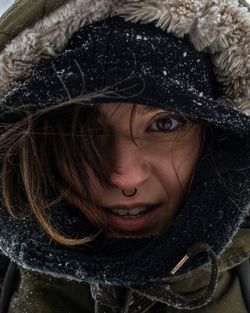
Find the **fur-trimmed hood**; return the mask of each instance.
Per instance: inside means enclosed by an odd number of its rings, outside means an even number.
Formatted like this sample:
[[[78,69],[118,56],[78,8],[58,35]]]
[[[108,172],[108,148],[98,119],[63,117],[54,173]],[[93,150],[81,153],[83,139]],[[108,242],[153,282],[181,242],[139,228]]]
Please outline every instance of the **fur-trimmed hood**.
[[[229,104],[246,114],[250,114],[250,14],[246,7],[240,6],[237,0],[206,0],[202,1],[196,0],[170,0],[166,1],[160,0],[147,0],[143,1],[131,0],[100,0],[96,1],[88,0],[74,0],[66,3],[44,18],[22,32],[11,41],[0,54],[0,95],[3,96],[31,73],[31,69],[42,57],[54,55],[63,49],[71,36],[81,27],[101,20],[108,16],[120,15],[127,21],[145,23],[154,22],[156,26],[179,37],[187,36],[194,46],[200,51],[205,51],[211,53],[217,78],[223,85],[225,97]]]
[[[208,262],[210,256],[213,265],[212,286],[216,283],[215,255],[221,255],[232,241],[245,217],[250,197],[250,162],[249,158],[250,146],[249,137],[241,134],[231,134],[226,138],[220,128],[213,146],[207,156],[200,160],[190,193],[182,209],[166,232],[162,235],[150,238],[137,239],[115,239],[97,238],[90,247],[63,247],[55,242],[51,243],[51,239],[43,233],[34,216],[29,215],[22,219],[15,220],[0,208],[0,246],[2,251],[20,265],[29,269],[75,280],[123,286],[156,282],[172,277],[171,271],[187,252],[190,256],[190,261],[185,263],[175,276],[184,274]],[[72,35],[82,27],[117,15],[133,23],[153,23],[166,32],[171,32],[174,36],[188,38],[197,50],[206,52],[211,54],[217,79],[223,86],[223,97],[226,103],[245,116],[245,126],[249,122],[250,108],[250,13],[235,0],[94,0],[74,0],[65,2],[58,8],[18,34],[0,53],[0,97],[5,98],[29,77],[34,66],[43,58],[53,57],[62,52]],[[61,232],[71,237],[90,235],[93,229],[85,217],[73,212],[66,207],[53,210],[51,220]],[[193,308],[201,306],[210,299],[187,300],[176,296],[174,303],[172,291],[167,287],[167,303],[178,308]],[[216,157],[211,165],[209,153]],[[216,172],[220,168],[220,177]]]

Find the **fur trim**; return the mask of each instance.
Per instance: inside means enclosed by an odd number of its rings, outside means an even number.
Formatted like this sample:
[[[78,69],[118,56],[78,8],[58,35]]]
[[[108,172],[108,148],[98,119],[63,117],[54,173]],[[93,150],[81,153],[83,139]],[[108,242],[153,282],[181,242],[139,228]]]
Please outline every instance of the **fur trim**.
[[[250,14],[246,7],[239,6],[238,0],[122,0],[72,0],[38,22],[34,26],[23,31],[0,53],[0,95],[4,96],[9,90],[17,85],[19,80],[29,76],[32,66],[45,56],[51,56],[62,51],[72,34],[85,25],[99,21],[109,16],[119,15],[128,21],[146,23],[155,22],[156,26],[174,34],[178,37],[188,36],[197,50],[204,51],[211,53],[217,78],[223,85],[225,96],[234,107],[250,116]]]

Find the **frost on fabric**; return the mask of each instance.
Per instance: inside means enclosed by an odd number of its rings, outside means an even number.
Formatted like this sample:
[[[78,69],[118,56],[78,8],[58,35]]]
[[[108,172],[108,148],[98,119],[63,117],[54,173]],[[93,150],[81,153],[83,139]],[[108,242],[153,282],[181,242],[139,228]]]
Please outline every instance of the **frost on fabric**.
[[[39,64],[33,71],[30,79],[21,86],[12,90],[2,101],[0,105],[3,109],[1,114],[4,119],[4,108],[14,111],[17,109],[14,104],[18,105],[29,104],[29,108],[36,108],[51,104],[69,100],[89,92],[97,92],[101,85],[116,86],[113,94],[125,99],[133,99],[142,104],[159,104],[165,108],[169,105],[174,107],[178,112],[212,121],[217,125],[223,127],[227,125],[235,129],[249,129],[249,119],[241,114],[228,109],[227,103],[214,101],[218,96],[211,87],[216,79],[212,69],[212,63],[209,55],[197,51],[191,44],[186,41],[152,28],[151,32],[141,25],[135,24],[127,30],[123,19],[117,17],[112,28],[108,21],[100,27],[98,23],[86,26],[74,37],[66,47],[65,52],[55,57],[53,62],[44,62],[44,68]],[[226,118],[222,118],[217,112],[221,110],[220,106],[224,106]],[[90,68],[89,64],[93,63],[94,59],[97,65]],[[125,87],[119,82],[127,80]],[[75,45],[80,49],[74,54]],[[73,60],[72,64],[68,64],[69,59]],[[89,100],[88,105],[94,105]],[[82,41],[82,32],[85,36]]]
[[[163,235],[141,240],[101,240],[93,243],[93,247],[76,247],[68,248],[52,242],[42,231],[33,216],[20,220],[14,220],[0,208],[0,227],[1,249],[18,264],[29,269],[78,281],[99,282],[119,284],[126,283],[141,283],[166,278],[173,267],[183,256],[188,247],[197,242],[206,242],[219,254],[227,247],[245,215],[243,208],[249,201],[249,189],[241,187],[249,180],[249,161],[246,157],[247,149],[237,136],[237,140],[243,145],[226,143],[221,152],[222,142],[216,149],[213,156],[219,169],[224,169],[222,183],[204,157],[203,162],[207,162],[201,168],[200,177],[195,177],[194,184],[195,188],[191,193],[182,211]],[[113,90],[118,93],[124,92],[124,100],[147,101],[145,104],[154,106],[159,105],[166,109],[203,119],[223,128],[242,131],[249,128],[249,120],[244,115],[225,107],[219,102],[214,100],[213,92],[208,82],[213,80],[212,72],[207,71],[207,61],[210,69],[209,57],[195,50],[187,41],[183,51],[183,41],[169,36],[150,36],[150,40],[137,39],[138,30],[131,29],[129,36],[114,29],[111,36],[110,28],[107,24],[104,32],[95,25],[91,25],[82,32],[92,32],[90,37],[86,37],[83,50],[77,38],[73,38],[66,51],[53,59],[53,66],[49,59],[34,70],[32,77],[5,100],[6,104],[15,103],[35,103],[36,107],[66,100],[70,97],[78,96],[82,89],[75,88],[82,79],[82,73],[85,74],[85,92],[95,91],[96,86],[113,85],[124,78],[124,84]],[[91,233],[88,221],[72,212],[60,208],[51,212],[55,225],[65,234],[82,236]],[[205,257],[193,261],[182,268],[182,274],[207,262]],[[138,81],[147,82],[142,88],[130,88],[138,85]],[[75,62],[69,63],[71,54],[81,67],[81,72]],[[94,68],[88,66],[93,57],[97,61]],[[241,198],[228,198],[232,195],[241,194]],[[145,37],[146,33],[140,29],[141,38]],[[238,175],[245,170],[248,176]],[[117,28],[122,20],[116,20]],[[107,36],[109,41],[108,49],[106,44]],[[218,207],[223,214],[218,214]],[[75,52],[73,46],[78,48]],[[201,171],[207,169],[207,173]],[[226,188],[229,183],[230,189]]]
[[[248,99],[249,87],[245,82],[248,75],[248,62],[249,48],[249,13],[247,9],[239,5],[238,1],[203,1],[197,0],[181,2],[177,0],[162,2],[156,0],[150,1],[121,1],[111,0],[89,1],[78,0],[62,6],[54,12],[20,34],[6,48],[0,56],[3,64],[1,75],[2,80],[1,87],[3,93],[15,85],[15,81],[30,74],[30,67],[37,62],[46,54],[51,56],[62,50],[69,38],[81,27],[104,19],[111,10],[113,15],[120,15],[128,21],[148,24],[152,21],[158,28],[171,33],[178,37],[187,36],[198,50],[209,51],[213,57],[218,79],[223,82],[225,92],[231,101],[235,101],[236,106],[239,111],[249,114],[249,103]],[[148,40],[146,36],[139,35],[137,41],[142,42]],[[17,67],[14,60],[21,60]],[[243,104],[238,105],[239,98]]]
[[[247,149],[240,149],[234,150],[232,145],[223,145],[223,157],[227,154],[234,160],[232,153],[237,154],[239,164],[234,167],[244,168],[245,176],[239,171],[231,172],[229,177],[223,174],[223,184],[215,178],[211,179],[211,172],[207,173],[209,178],[206,182],[206,173],[200,173],[203,183],[197,183],[197,187],[191,194],[182,213],[178,215],[167,232],[160,236],[153,237],[149,239],[127,240],[103,240],[103,238],[94,242],[92,247],[67,247],[59,245],[52,241],[46,236],[31,215],[19,220],[13,220],[1,207],[0,212],[0,247],[3,252],[24,268],[76,281],[85,281],[90,283],[101,282],[108,284],[139,283],[166,278],[168,272],[183,256],[183,252],[195,242],[206,242],[213,248],[216,253],[220,253],[228,246],[243,220],[245,215],[244,206],[249,205],[250,188],[242,188],[240,183],[245,186],[250,173],[246,171],[244,154]],[[91,231],[87,220],[59,207],[53,214],[53,225],[60,228],[64,233],[72,236],[76,233],[81,236],[86,235]],[[194,260],[180,271],[180,276],[207,261],[203,259]],[[217,165],[221,170],[226,163],[226,158],[219,160]],[[239,195],[233,199],[227,195]],[[222,155],[219,150],[216,155]],[[213,204],[216,197],[216,206]]]

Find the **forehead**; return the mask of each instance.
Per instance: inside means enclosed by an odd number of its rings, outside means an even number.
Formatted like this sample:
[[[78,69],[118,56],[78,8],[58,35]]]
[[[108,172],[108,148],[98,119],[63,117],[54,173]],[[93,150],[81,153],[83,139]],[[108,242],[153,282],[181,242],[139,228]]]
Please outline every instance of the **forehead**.
[[[140,115],[144,115],[148,113],[153,112],[163,111],[168,112],[166,109],[158,108],[153,107],[145,105],[132,103],[124,103],[119,102],[115,103],[111,103],[101,104],[99,107],[100,111],[103,113],[114,114],[118,111],[130,112],[133,108],[134,106],[136,110],[136,113]]]
[[[164,109],[152,107],[150,106],[143,105],[139,105],[137,106],[137,110],[139,113],[146,114],[148,112],[152,112],[161,110],[161,111]],[[166,111],[168,110],[163,110]]]

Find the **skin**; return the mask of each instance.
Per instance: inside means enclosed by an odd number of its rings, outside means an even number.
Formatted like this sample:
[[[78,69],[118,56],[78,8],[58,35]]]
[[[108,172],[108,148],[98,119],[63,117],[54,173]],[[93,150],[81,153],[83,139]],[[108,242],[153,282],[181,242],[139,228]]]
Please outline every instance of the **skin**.
[[[201,132],[202,127],[200,123],[193,124],[188,119],[186,123],[181,123],[178,119],[178,115],[170,115],[174,113],[158,109],[147,111],[143,105],[138,105],[133,123],[133,132],[137,145],[135,145],[130,136],[130,117],[133,104],[111,103],[100,105],[99,109],[107,123],[113,128],[116,140],[115,141],[114,152],[116,155],[116,167],[112,173],[110,179],[114,186],[108,190],[103,188],[93,173],[91,169],[87,167],[87,170],[92,183],[93,188],[92,193],[96,203],[103,207],[108,207],[118,205],[116,204],[128,205],[140,202],[153,204],[161,203],[161,205],[153,217],[149,225],[140,230],[126,231],[113,227],[109,234],[110,237],[141,237],[160,234],[169,225],[181,206],[185,193],[190,185],[195,167],[199,156]],[[137,193],[132,197],[126,197],[122,194],[122,190],[133,190],[137,187]],[[107,214],[107,223],[109,223],[109,218]]]
[[[109,207],[118,204],[129,205],[137,202],[154,203],[162,203],[161,207],[154,216],[150,225],[141,230],[137,231],[129,232],[118,229],[113,229],[109,236],[121,237],[146,236],[159,234],[168,226],[178,210],[181,206],[186,191],[191,182],[193,171],[197,162],[200,149],[200,144],[201,124],[193,124],[189,121],[183,124],[177,120],[170,120],[170,112],[162,110],[147,111],[144,106],[138,104],[133,124],[133,133],[138,147],[133,142],[130,137],[130,116],[132,108],[132,104],[114,103],[116,104],[106,104],[100,105],[100,110],[108,123],[114,129],[116,137],[115,146],[116,159],[117,161],[116,168],[112,174],[110,179],[114,187],[105,191],[89,168],[89,173],[92,183],[95,188],[93,190],[94,198],[101,207]],[[124,197],[122,190],[133,190],[137,187],[137,192],[135,196],[131,197]]]

